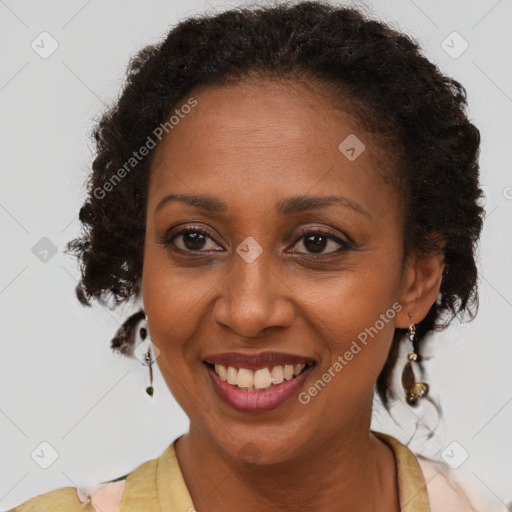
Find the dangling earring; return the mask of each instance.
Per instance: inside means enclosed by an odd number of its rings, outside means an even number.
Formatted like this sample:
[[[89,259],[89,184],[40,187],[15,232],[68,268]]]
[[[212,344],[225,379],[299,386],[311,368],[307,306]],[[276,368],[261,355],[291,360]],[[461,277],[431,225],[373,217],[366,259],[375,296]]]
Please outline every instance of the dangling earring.
[[[153,361],[150,348],[152,344],[151,339],[149,338],[147,326],[147,314],[145,317],[145,324],[139,328],[139,335],[143,341],[148,341],[149,343],[147,351],[143,354],[141,354],[142,360],[142,364],[149,366],[150,381],[150,385],[146,389],[146,393],[152,397],[154,392],[153,383],[153,374],[152,367]]]
[[[415,352],[414,346],[414,342],[416,334],[416,325],[412,320],[412,315],[408,314],[411,318],[411,323],[409,326],[409,339],[413,347],[413,352],[408,354],[407,358],[407,362],[404,367],[402,374],[402,385],[405,391],[405,398],[407,403],[412,406],[418,405],[417,404],[418,399],[427,395],[429,387],[425,382],[416,382],[416,380],[413,368],[412,363],[419,363],[421,360],[421,356]]]

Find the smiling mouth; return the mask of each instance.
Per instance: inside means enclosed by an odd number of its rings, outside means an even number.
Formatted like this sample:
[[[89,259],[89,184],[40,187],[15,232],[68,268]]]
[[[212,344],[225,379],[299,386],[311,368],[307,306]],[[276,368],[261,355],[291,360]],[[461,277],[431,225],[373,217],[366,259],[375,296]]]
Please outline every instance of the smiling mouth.
[[[222,381],[226,382],[236,388],[244,391],[253,392],[264,391],[272,389],[287,381],[295,379],[309,368],[315,365],[312,361],[305,364],[278,365],[271,367],[266,367],[254,370],[245,368],[240,368],[218,364],[209,363],[205,361],[204,363],[214,371]]]

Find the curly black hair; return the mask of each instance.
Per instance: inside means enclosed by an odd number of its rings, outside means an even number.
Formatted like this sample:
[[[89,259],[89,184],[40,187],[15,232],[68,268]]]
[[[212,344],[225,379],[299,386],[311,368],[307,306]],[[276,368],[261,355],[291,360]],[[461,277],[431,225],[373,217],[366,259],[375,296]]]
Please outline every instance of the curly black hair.
[[[478,308],[476,249],[483,222],[482,191],[479,187],[479,130],[468,120],[466,90],[458,81],[446,76],[422,54],[419,44],[406,35],[352,7],[330,5],[322,2],[307,1],[294,4],[284,3],[270,7],[239,8],[216,14],[189,18],[173,27],[161,42],[145,47],[132,58],[128,66],[125,86],[117,102],[105,112],[93,130],[96,152],[87,186],[87,198],[78,215],[83,227],[82,235],[68,243],[67,250],[81,260],[81,278],[75,293],[82,304],[90,305],[92,298],[105,305],[112,298],[116,306],[140,296],[148,181],[154,149],[148,149],[146,157],[134,159],[138,149],[147,147],[157,128],[167,122],[173,111],[195,88],[240,81],[250,77],[307,81],[326,85],[332,92],[333,105],[343,104],[382,145],[393,163],[392,175],[400,185],[405,204],[404,255],[414,251],[443,251],[445,265],[439,297],[423,321],[417,325],[415,349],[419,354],[420,343],[429,332],[446,327],[455,316],[473,318]],[[390,388],[400,343],[407,330],[396,328],[387,360],[377,380],[376,391],[387,410],[392,395]],[[125,349],[132,339],[126,325],[112,341],[112,348]],[[392,147],[383,143],[393,139]],[[127,170],[127,161],[133,169]]]

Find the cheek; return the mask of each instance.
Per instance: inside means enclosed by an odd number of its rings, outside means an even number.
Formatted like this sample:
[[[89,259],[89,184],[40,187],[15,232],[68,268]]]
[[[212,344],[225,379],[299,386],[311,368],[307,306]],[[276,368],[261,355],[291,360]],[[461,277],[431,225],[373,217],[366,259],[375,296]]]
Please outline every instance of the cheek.
[[[172,382],[173,377],[179,376],[180,381],[189,380],[188,385],[192,384],[190,377],[189,365],[197,362],[197,355],[199,348],[191,345],[189,341],[197,338],[194,334],[198,327],[200,318],[205,314],[204,308],[207,293],[214,285],[214,281],[206,274],[192,277],[190,272],[173,265],[164,248],[155,245],[151,246],[146,245],[143,268],[142,293],[144,306],[148,319],[149,329],[152,341],[159,349],[160,353],[157,363],[173,392],[175,386]],[[194,354],[188,349],[194,349]]]
[[[198,338],[195,334],[199,318],[203,315],[201,298],[204,298],[204,291],[198,283],[182,276],[179,270],[169,267],[168,261],[157,258],[149,250],[144,264],[143,285],[142,290],[144,305],[148,318],[149,331],[153,344],[157,346],[160,352],[156,362],[167,385],[174,398],[187,413],[193,416],[197,401],[196,396],[200,387],[201,365],[198,358],[199,347],[190,341]],[[205,413],[198,410],[197,414]]]
[[[347,278],[343,280],[322,299],[318,297],[311,306],[316,318],[316,334],[323,347],[321,354],[321,363],[314,379],[310,379],[299,398],[300,403],[312,405],[318,413],[323,415],[324,429],[337,428],[341,411],[354,411],[373,396],[375,383],[388,355],[394,331],[394,320],[402,305],[390,295],[387,280],[371,280],[367,283],[354,278],[354,282]]]
[[[167,249],[147,239],[144,254],[142,290],[144,304],[150,323],[153,323],[155,332],[159,332],[164,329],[179,329],[180,325],[194,318],[198,319],[197,312],[201,308],[206,298],[208,291],[213,290],[220,277],[217,272],[209,271],[202,265],[190,266],[179,265],[173,261]]]
[[[398,300],[401,269],[396,263],[387,265],[384,257],[375,258],[368,253],[356,266],[334,278],[316,280],[308,285],[309,292],[302,304],[304,311],[310,311],[310,319],[314,317],[318,333],[330,355],[324,363],[326,369],[341,357],[344,374],[351,374],[351,382],[368,382],[376,379],[386,360],[392,340],[396,314],[403,308]]]
[[[357,335],[361,330],[374,324],[381,314],[386,313],[399,298],[401,275],[401,269],[396,263],[397,259],[392,257],[386,258],[386,254],[376,252],[361,254],[354,258],[354,263],[337,274],[333,274],[310,277],[302,277],[295,283],[289,283],[297,297],[302,297],[302,304],[322,318],[329,326],[333,325],[333,332],[339,333],[344,337]],[[388,258],[391,264],[385,264]]]

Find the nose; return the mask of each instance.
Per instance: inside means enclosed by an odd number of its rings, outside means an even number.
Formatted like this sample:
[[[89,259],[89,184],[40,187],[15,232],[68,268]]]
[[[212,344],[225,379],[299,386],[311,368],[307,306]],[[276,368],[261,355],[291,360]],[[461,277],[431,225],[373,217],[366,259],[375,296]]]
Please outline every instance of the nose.
[[[239,336],[249,338],[257,337],[265,329],[272,327],[287,327],[292,323],[295,312],[290,289],[286,285],[276,266],[272,264],[270,252],[263,251],[255,260],[249,263],[237,254],[234,255],[230,270],[220,284],[222,291],[214,306],[214,318],[216,322],[236,332]]]

